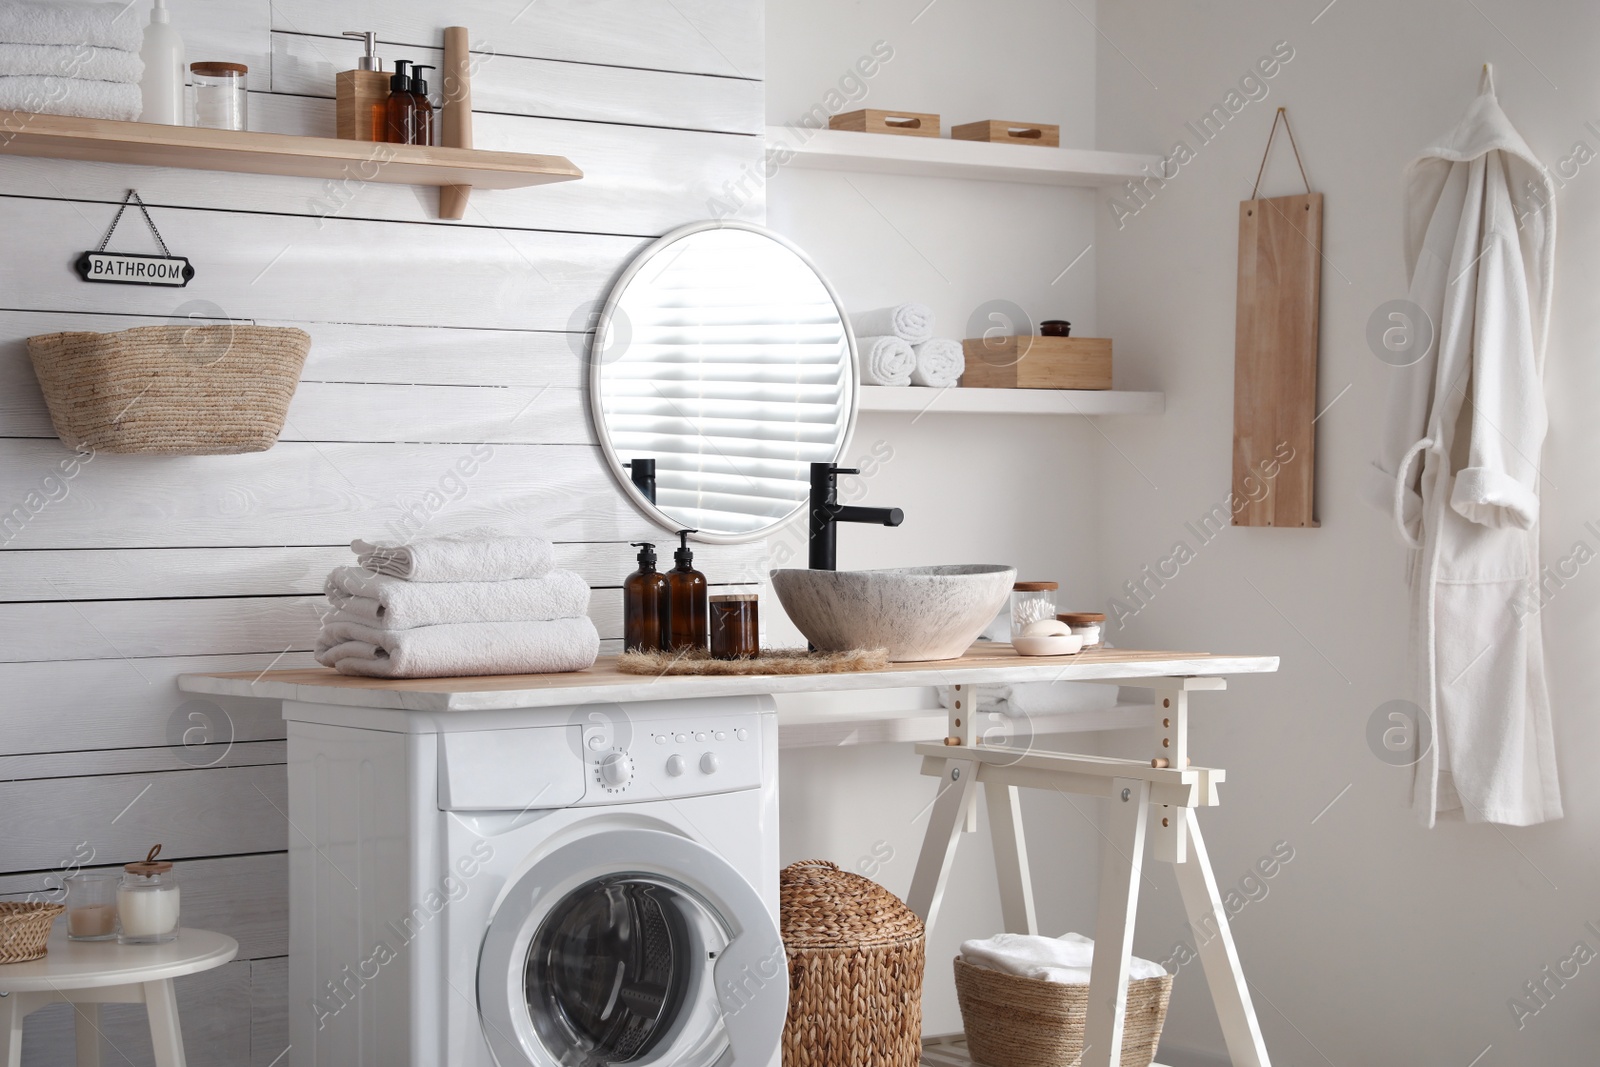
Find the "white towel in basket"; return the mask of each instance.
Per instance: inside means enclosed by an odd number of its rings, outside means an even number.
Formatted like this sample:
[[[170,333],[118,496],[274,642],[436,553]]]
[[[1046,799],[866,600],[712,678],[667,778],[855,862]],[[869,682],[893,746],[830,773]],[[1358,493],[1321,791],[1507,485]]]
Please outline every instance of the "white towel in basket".
[[[1065,984],[1087,984],[1090,980],[1094,945],[1093,940],[1070,931],[1059,938],[1009,933],[997,934],[993,938],[964,941],[960,949],[963,962],[1011,974]],[[1130,979],[1137,980],[1164,976],[1167,972],[1160,964],[1132,956],[1130,964]]]

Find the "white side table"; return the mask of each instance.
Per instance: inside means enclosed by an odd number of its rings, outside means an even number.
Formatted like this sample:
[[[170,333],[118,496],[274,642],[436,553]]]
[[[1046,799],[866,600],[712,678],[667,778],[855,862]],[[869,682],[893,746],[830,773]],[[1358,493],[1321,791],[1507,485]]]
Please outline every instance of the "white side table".
[[[103,1003],[145,1003],[147,1011],[157,1067],[185,1067],[185,1057],[172,978],[215,968],[233,959],[239,947],[233,938],[210,931],[184,928],[174,941],[156,945],[120,945],[114,941],[78,942],[68,940],[61,922],[50,936],[47,955],[37,960],[0,966],[0,1008],[0,1067],[20,1067],[24,1017],[37,1009],[63,1000],[75,1005],[76,1060],[79,1067],[101,1067],[99,1005]]]

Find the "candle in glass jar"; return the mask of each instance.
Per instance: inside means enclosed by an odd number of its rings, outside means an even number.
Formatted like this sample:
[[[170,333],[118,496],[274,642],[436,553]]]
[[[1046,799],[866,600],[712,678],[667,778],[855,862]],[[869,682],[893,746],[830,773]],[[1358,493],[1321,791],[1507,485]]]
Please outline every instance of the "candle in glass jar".
[[[153,938],[172,933],[178,925],[180,891],[177,886],[149,889],[124,887],[118,890],[117,912],[121,922],[122,932],[126,937]]]
[[[69,907],[67,915],[69,937],[76,939],[94,939],[105,938],[116,933],[117,907],[111,904],[95,904],[76,907]]]

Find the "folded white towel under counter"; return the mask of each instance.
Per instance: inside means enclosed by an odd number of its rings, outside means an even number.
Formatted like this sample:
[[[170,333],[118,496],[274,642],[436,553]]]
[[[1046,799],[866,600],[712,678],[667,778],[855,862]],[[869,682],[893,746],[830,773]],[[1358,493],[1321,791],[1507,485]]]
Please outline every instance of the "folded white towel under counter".
[[[394,629],[467,622],[545,621],[586,615],[591,591],[582,577],[570,571],[555,571],[541,578],[478,582],[414,582],[352,566],[335,568],[326,579],[325,592],[332,607],[343,616],[367,622],[374,627]]]
[[[932,311],[925,305],[917,303],[905,303],[894,306],[875,309],[856,313],[850,316],[852,328],[857,336],[895,336],[913,345],[923,342],[932,338],[933,322]]]
[[[316,645],[316,660],[347,675],[387,678],[417,678],[566,672],[583,670],[593,665],[599,653],[599,635],[588,617],[543,621],[462,623],[397,630],[377,629],[352,620],[331,617],[325,621]]]
[[[1067,984],[1087,984],[1090,980],[1094,941],[1077,933],[1068,933],[1059,938],[1007,933],[990,938],[966,941],[961,944],[961,958],[965,963],[1021,976]],[[1168,973],[1160,964],[1132,956],[1130,963],[1130,979],[1137,980],[1160,977]]]
[[[492,581],[542,577],[554,570],[554,548],[550,542],[540,537],[499,536],[485,530],[473,530],[464,533],[404,542],[354,540],[351,545],[360,566],[374,572],[422,583]]]
[[[916,366],[916,353],[908,342],[891,335],[878,336],[857,336],[857,345],[862,385],[893,386],[909,386]]]
[[[949,388],[957,385],[965,369],[964,349],[960,342],[947,339],[932,339],[913,346],[917,363],[911,375],[912,385],[941,388]]]
[[[65,44],[56,45],[11,43],[0,41],[0,76],[40,76],[103,81],[130,84],[138,83],[143,73],[144,65],[138,53],[114,49]]]
[[[72,117],[135,121],[142,112],[142,93],[139,84],[60,77],[28,76],[0,76],[0,110]]]
[[[82,44],[94,47],[111,48],[138,53],[143,43],[140,5],[130,3],[87,3],[56,0],[49,2],[32,2],[28,0],[0,0],[0,41],[25,44],[62,45]]]

